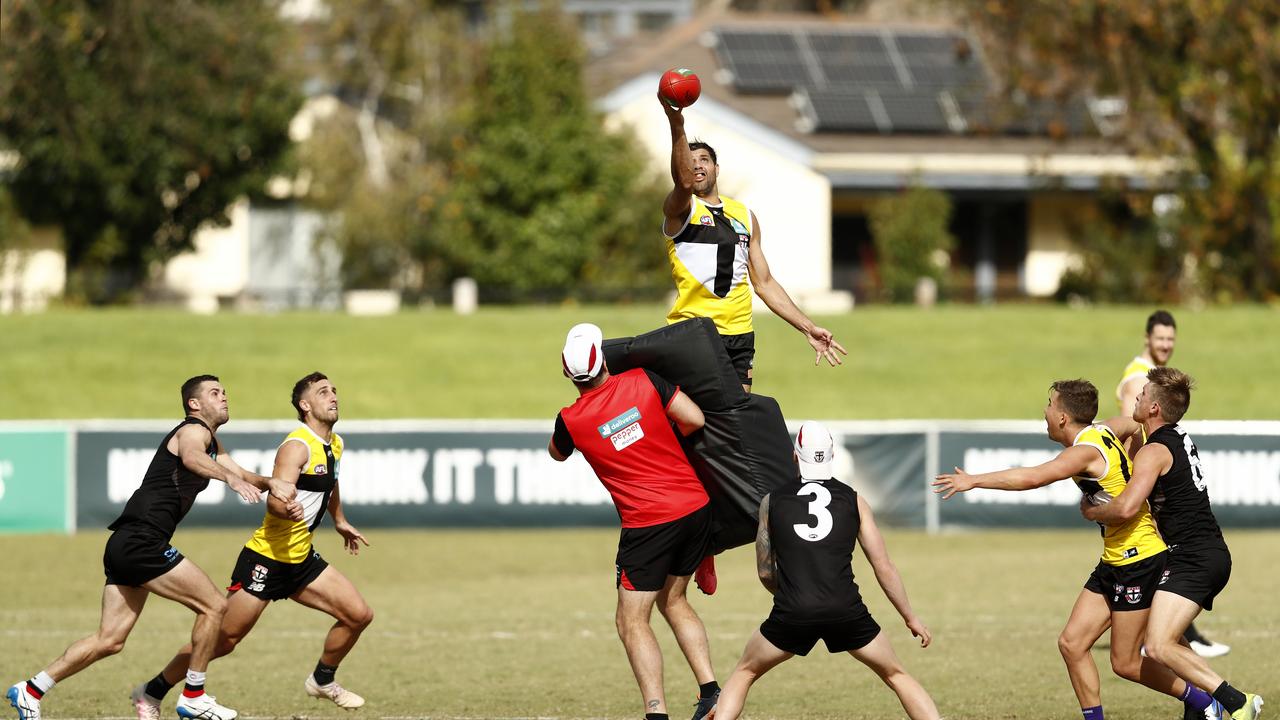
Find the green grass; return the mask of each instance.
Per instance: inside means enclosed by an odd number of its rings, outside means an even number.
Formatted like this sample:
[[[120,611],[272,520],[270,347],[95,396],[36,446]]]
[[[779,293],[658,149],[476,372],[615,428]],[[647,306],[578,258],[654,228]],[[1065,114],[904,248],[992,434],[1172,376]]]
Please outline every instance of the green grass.
[[[558,354],[565,330],[578,321],[596,321],[609,336],[633,335],[663,325],[664,308],[648,305],[489,308],[465,319],[445,310],[412,311],[385,318],[357,318],[339,314],[222,315],[202,317],[160,310],[61,310],[33,316],[0,316],[0,419],[172,417],[178,410],[177,388],[187,376],[205,371],[220,375],[231,394],[233,418],[288,418],[291,383],[314,368],[330,374],[342,391],[345,418],[549,418],[575,395],[560,375]],[[1100,387],[1102,414],[1112,411],[1114,387],[1126,362],[1139,351],[1147,307],[1106,307],[1075,310],[1059,306],[1013,305],[992,307],[950,306],[927,311],[890,307],[865,307],[846,315],[818,318],[852,353],[842,368],[813,368],[812,354],[800,335],[773,316],[757,317],[757,391],[778,398],[788,416],[839,419],[926,418],[1034,418],[1040,413],[1048,383],[1057,378],[1086,377]],[[1260,306],[1175,311],[1181,327],[1174,364],[1196,375],[1199,385],[1190,418],[1271,419],[1278,416],[1270,395],[1257,390],[1254,379],[1270,358],[1280,357],[1279,310]]]
[[[341,669],[338,679],[370,700],[361,717],[479,718],[483,717],[638,718],[642,705],[613,624],[613,558],[617,533],[609,530],[371,532],[373,546],[356,559],[340,554],[335,534],[325,531],[318,540],[319,550],[354,581],[375,608],[375,621]],[[918,612],[934,632],[935,646],[921,650],[913,642],[877,587],[860,554],[854,566],[869,605],[910,670],[934,696],[943,715],[951,720],[1001,718],[1074,720],[1080,716],[1056,647],[1056,636],[1097,555],[1096,531],[1073,532],[991,532],[935,537],[909,532],[889,532],[887,540]],[[0,684],[31,676],[96,625],[102,578],[100,559],[105,533],[92,532],[70,537],[0,537],[0,552],[10,559],[0,613]],[[301,683],[316,661],[328,618],[289,602],[275,603],[236,653],[211,665],[209,690],[248,717],[321,718],[354,717],[303,696]],[[1235,557],[1232,581],[1200,628],[1234,649],[1212,665],[1237,686],[1280,700],[1273,650],[1280,634],[1280,578],[1270,567],[1280,532],[1233,531],[1227,536]],[[747,701],[750,718],[882,718],[903,716],[892,694],[847,655],[831,656],[820,646],[808,657],[790,661],[760,681]],[[128,716],[128,690],[157,672],[190,632],[191,613],[159,598],[152,598],[122,655],[107,659],[56,687],[45,704],[46,718]],[[707,627],[718,677],[727,677],[748,635],[768,613],[770,599],[755,580],[752,550],[740,548],[720,556],[718,595],[692,598]],[[1105,636],[1096,656],[1108,716],[1137,720],[1179,718],[1178,703],[1109,674]],[[247,531],[180,531],[174,542],[218,582],[224,581]],[[656,614],[654,624],[666,658],[666,688],[673,718],[690,711],[697,688],[665,625]]]

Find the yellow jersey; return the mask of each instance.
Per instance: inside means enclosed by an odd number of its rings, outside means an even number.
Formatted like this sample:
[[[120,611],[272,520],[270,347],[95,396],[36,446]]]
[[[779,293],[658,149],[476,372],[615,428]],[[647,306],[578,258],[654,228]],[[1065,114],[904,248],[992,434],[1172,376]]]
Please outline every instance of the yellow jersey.
[[[1142,560],[1168,549],[1159,534],[1148,504],[1144,502],[1138,513],[1125,524],[1117,526],[1100,525],[1104,542],[1102,562],[1114,566],[1122,566]],[[1073,442],[1073,446],[1086,445],[1096,448],[1108,463],[1102,477],[1076,476],[1072,478],[1086,495],[1092,495],[1102,490],[1114,498],[1124,490],[1131,475],[1131,462],[1119,439],[1107,425],[1093,424],[1082,429]]]
[[[1122,378],[1118,384],[1116,390],[1117,403],[1122,407],[1124,386],[1131,380],[1137,378],[1145,378],[1148,372],[1156,367],[1155,365],[1141,356],[1136,356],[1133,360],[1128,363],[1124,370]]]
[[[677,298],[667,317],[669,324],[697,317],[707,317],[713,320],[720,335],[739,335],[752,332],[752,297],[748,269],[748,249],[753,230],[751,214],[748,208],[740,202],[721,196],[721,205],[710,205],[693,195],[688,221],[679,233],[666,238],[673,279],[677,290]]]
[[[304,425],[288,435],[280,447],[289,442],[302,442],[309,450],[308,461],[298,479],[296,500],[302,505],[304,514],[302,520],[294,521],[267,513],[262,524],[246,544],[247,548],[273,560],[293,564],[302,562],[310,555],[313,535],[323,517],[333,490],[337,485],[340,462],[343,450],[343,441],[340,435],[333,433],[331,441],[327,443],[308,426]]]

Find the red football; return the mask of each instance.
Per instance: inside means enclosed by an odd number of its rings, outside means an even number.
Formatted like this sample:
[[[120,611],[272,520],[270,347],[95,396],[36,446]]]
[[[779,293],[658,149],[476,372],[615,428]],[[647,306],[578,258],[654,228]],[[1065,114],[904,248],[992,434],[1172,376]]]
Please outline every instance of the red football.
[[[674,68],[665,72],[660,79],[659,91],[664,100],[674,107],[681,108],[691,105],[697,100],[700,94],[701,86],[698,76],[692,71],[686,68]]]

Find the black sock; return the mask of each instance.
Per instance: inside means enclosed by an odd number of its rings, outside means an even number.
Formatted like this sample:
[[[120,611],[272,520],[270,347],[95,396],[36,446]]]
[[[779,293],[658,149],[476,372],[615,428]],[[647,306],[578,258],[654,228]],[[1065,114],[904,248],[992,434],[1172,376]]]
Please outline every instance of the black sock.
[[[720,689],[720,687],[716,681],[714,680],[699,686],[700,699],[707,699],[713,697]]]
[[[1212,697],[1220,702],[1229,713],[1234,713],[1239,710],[1245,705],[1246,699],[1245,695],[1224,681],[1219,687],[1212,692]]]
[[[664,713],[646,713],[645,718],[648,720],[669,720],[668,714]]]
[[[1183,635],[1188,642],[1198,642],[1204,644],[1208,644],[1204,636],[1199,633],[1194,624],[1190,624],[1186,629]]]
[[[318,662],[314,672],[313,676],[317,684],[321,686],[329,685],[335,681],[335,675],[337,670],[337,666],[331,666],[327,665],[322,662]]]
[[[149,696],[155,699],[160,700],[164,698],[168,691],[172,689],[175,685],[166,681],[162,672],[147,683],[145,689],[145,693]]]

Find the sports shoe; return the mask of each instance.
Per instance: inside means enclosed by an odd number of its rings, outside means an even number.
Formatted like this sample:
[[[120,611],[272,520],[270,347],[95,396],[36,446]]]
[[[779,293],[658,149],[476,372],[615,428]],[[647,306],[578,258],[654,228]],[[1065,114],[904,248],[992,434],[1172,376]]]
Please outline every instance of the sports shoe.
[[[694,574],[694,580],[700,590],[707,595],[712,595],[716,592],[717,586],[717,579],[714,561],[714,555],[708,555],[702,560]]]
[[[692,720],[702,720],[713,717],[720,694],[719,689],[709,698],[700,698],[696,704]]]
[[[152,698],[146,694],[146,683],[144,682],[133,690],[130,695],[130,699],[137,716],[139,720],[159,720],[160,716],[160,702]]]
[[[1263,704],[1263,700],[1260,696],[1250,693],[1245,693],[1246,701],[1244,706],[1230,715],[1231,720],[1253,720],[1259,716]]]
[[[340,686],[336,681],[322,686],[316,683],[313,675],[308,675],[304,685],[306,693],[313,698],[330,700],[339,707],[347,709],[354,709],[362,707],[365,701],[362,697]]]
[[[206,692],[196,697],[189,697],[184,694],[179,697],[176,708],[177,716],[189,720],[233,720],[239,715],[236,711],[217,703],[215,697]]]
[[[41,716],[40,705],[40,700],[29,693],[26,681],[21,681],[8,689],[6,696],[12,706],[17,712],[19,720],[40,720]]]
[[[1231,648],[1227,645],[1206,639],[1204,642],[1193,640],[1189,642],[1190,646],[1197,655],[1206,658],[1212,658],[1222,656],[1228,654]]]

